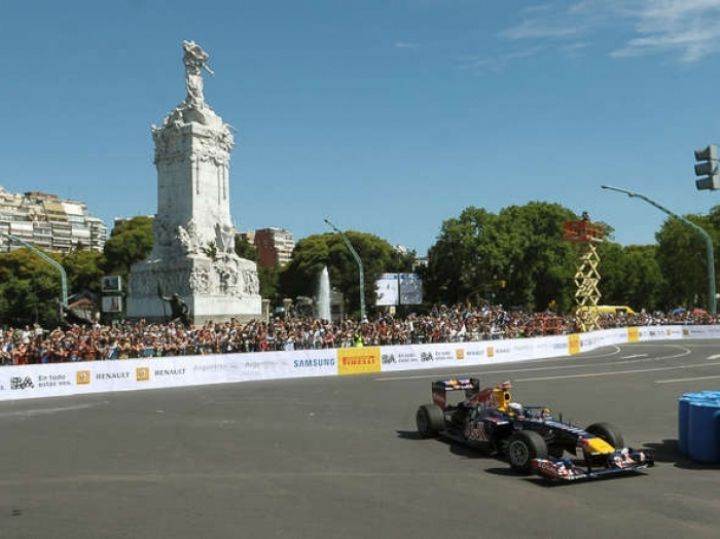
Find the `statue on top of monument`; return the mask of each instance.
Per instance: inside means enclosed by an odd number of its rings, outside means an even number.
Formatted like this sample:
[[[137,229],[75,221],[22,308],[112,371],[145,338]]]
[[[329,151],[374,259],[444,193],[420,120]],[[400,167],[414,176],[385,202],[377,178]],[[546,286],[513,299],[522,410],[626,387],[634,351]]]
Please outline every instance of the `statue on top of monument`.
[[[184,40],[182,44],[184,53],[183,57],[186,73],[186,91],[187,89],[186,104],[201,106],[204,104],[202,71],[204,68],[209,74],[214,75],[207,63],[209,56],[200,46],[193,41],[188,41]]]

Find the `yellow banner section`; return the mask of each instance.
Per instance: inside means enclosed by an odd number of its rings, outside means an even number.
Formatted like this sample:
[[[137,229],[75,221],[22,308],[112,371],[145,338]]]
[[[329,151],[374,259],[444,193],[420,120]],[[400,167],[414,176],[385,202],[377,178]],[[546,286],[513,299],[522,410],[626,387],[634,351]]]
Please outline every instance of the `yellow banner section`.
[[[627,328],[628,332],[628,342],[632,343],[634,342],[638,342],[639,340],[639,328],[637,327],[629,327]]]
[[[576,354],[580,353],[581,349],[581,344],[580,335],[576,334],[572,334],[568,336],[568,353],[572,355],[572,354]]]
[[[136,377],[137,381],[149,381],[150,379],[150,369],[147,367],[140,367],[136,368]]]
[[[76,371],[76,384],[81,385],[90,384],[91,380],[91,371],[87,370]]]
[[[379,347],[360,347],[356,348],[337,349],[338,367],[338,373],[342,375],[359,374],[380,372],[381,368],[381,364],[380,359],[381,355]]]
[[[493,346],[488,346],[486,349],[486,356],[489,358],[493,358],[495,355],[495,350]]]

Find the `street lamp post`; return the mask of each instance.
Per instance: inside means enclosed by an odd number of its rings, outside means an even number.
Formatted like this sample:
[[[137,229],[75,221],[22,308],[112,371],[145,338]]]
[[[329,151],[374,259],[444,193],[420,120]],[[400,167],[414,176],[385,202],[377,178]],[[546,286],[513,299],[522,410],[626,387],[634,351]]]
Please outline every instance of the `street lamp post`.
[[[364,282],[364,273],[362,261],[358,254],[345,234],[327,219],[324,219],[325,223],[341,236],[353,257],[358,265],[359,277],[360,303],[360,316],[361,322],[365,317],[365,305]]]
[[[708,306],[711,314],[716,316],[717,308],[714,257],[714,250],[712,240],[708,233],[701,227],[687,219],[675,213],[644,195],[619,188],[603,185],[602,184],[601,188],[627,194],[630,198],[635,197],[643,200],[667,214],[678,219],[698,232],[704,238],[706,247],[707,270],[708,290]]]
[[[52,266],[59,272],[61,280],[61,294],[62,308],[67,306],[68,291],[67,284],[67,277],[63,266],[33,245],[7,232],[0,232],[0,234],[4,235],[10,240],[21,244],[29,249]]]

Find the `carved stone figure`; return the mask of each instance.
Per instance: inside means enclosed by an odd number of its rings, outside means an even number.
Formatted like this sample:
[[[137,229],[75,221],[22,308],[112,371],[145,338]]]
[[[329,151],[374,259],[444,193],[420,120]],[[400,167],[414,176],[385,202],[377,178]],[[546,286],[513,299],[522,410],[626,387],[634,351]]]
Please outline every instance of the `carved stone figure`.
[[[233,228],[227,225],[221,226],[219,223],[215,225],[216,239],[216,244],[218,252],[223,253],[234,253],[235,241],[235,232]]]
[[[202,70],[205,69],[209,74],[214,75],[214,73],[207,64],[209,56],[202,48],[193,41],[183,41],[182,45],[184,53],[183,57],[186,73],[186,87],[187,93],[186,102],[189,104],[199,105],[204,103],[203,87]]]

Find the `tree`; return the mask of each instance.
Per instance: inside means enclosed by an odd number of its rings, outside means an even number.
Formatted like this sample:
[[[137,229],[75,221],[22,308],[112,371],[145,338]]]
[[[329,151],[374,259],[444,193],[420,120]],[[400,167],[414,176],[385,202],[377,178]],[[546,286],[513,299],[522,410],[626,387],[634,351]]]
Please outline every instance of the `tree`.
[[[359,287],[358,268],[355,260],[350,253],[340,234],[327,233],[319,235],[313,235],[299,241],[296,245],[290,262],[281,272],[279,277],[280,289],[285,297],[315,296],[319,276],[324,266],[328,266],[331,285],[342,292],[349,312],[356,312],[359,308]],[[353,231],[349,231],[345,233],[363,262],[365,298],[366,305],[373,305],[375,301],[375,283],[381,273],[385,272],[397,258],[391,245],[386,241],[374,235]]]
[[[502,251],[494,242],[497,229],[495,225],[498,217],[482,209],[468,206],[457,218],[452,218],[443,222],[440,234],[435,244],[428,251],[428,266],[423,274],[425,292],[429,301],[453,303],[468,300],[478,301],[486,294],[488,284],[492,284],[492,278],[502,267],[503,262],[500,258]]]
[[[666,286],[656,257],[657,245],[634,245],[623,247],[616,243],[605,241],[597,248],[601,258],[600,269],[601,279],[599,287],[602,294],[602,303],[609,305],[628,305],[637,310],[644,308],[650,310],[661,308],[661,296]]]
[[[68,278],[68,286],[71,291],[79,292],[85,290],[98,294],[100,291],[100,281],[104,273],[103,268],[106,262],[103,253],[96,251],[84,250],[82,251],[74,251],[63,256],[60,262],[66,271]]]
[[[665,307],[707,305],[707,267],[705,241],[699,233],[678,219],[669,217],[655,236],[658,243],[657,260],[666,283],[662,297],[662,302]],[[687,219],[706,230],[712,238],[715,252],[718,253],[718,224],[720,224],[720,206],[715,206],[708,216],[696,215],[685,215]]]
[[[60,278],[56,270],[28,249],[24,248],[0,255],[0,296],[2,300],[0,304],[0,319],[2,323],[20,326],[38,322],[44,325],[50,325],[56,322],[58,309],[57,302],[60,297]]]
[[[246,237],[240,234],[235,234],[235,253],[242,258],[257,262],[258,258],[257,250],[254,245],[249,242]]]
[[[111,236],[105,244],[104,251],[106,263],[104,269],[106,273],[117,273],[126,278],[133,263],[143,260],[151,253],[153,241],[153,217],[138,216],[130,219],[118,222],[111,232]]]
[[[532,202],[523,206],[510,206],[496,215],[475,207],[466,208],[458,218],[449,219],[444,222],[438,239],[428,252],[428,267],[424,275],[428,300],[451,303],[466,301],[474,302],[489,301],[543,311],[552,301],[563,310],[569,309],[572,303],[575,254],[573,246],[563,239],[563,222],[577,218],[573,212],[557,204]]]

